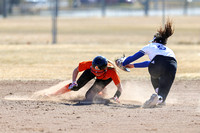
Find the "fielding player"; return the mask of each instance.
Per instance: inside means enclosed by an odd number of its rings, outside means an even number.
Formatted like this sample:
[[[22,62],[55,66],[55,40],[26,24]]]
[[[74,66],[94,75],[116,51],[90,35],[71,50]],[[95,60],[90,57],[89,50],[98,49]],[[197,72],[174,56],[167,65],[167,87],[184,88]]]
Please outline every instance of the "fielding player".
[[[115,61],[118,67],[122,67],[120,68],[124,70],[124,66],[126,68],[137,68],[148,67],[149,72],[151,77],[151,82],[153,86],[156,93],[152,95],[150,99],[146,101],[143,105],[143,108],[150,108],[154,107],[159,104],[161,105],[166,103],[165,102],[166,98],[169,92],[174,80],[177,68],[177,61],[176,61],[174,52],[166,46],[168,37],[169,37],[174,33],[174,29],[172,27],[172,23],[173,22],[168,19],[164,29],[162,27],[158,29],[158,33],[155,34],[153,39],[150,44],[149,44],[145,46],[138,52],[133,55],[128,57],[125,59],[118,59]],[[145,54],[149,56],[150,61],[147,61],[139,63],[129,64],[132,62],[136,60],[145,55]]]
[[[78,67],[74,69],[72,77],[72,83],[69,84],[62,88],[56,92],[52,94],[50,94],[50,96],[54,96],[65,93],[71,91],[77,91],[90,81],[90,80],[95,78],[95,82],[94,83],[87,92],[85,96],[87,101],[92,101],[96,98],[97,94],[101,92],[111,81],[113,81],[117,88],[117,90],[112,100],[119,102],[119,98],[121,94],[122,90],[122,85],[121,87],[120,79],[113,64],[104,57],[102,56],[97,56],[92,60],[94,61],[86,61],[80,62]],[[78,73],[83,71],[82,75],[80,76],[78,80],[77,79]]]

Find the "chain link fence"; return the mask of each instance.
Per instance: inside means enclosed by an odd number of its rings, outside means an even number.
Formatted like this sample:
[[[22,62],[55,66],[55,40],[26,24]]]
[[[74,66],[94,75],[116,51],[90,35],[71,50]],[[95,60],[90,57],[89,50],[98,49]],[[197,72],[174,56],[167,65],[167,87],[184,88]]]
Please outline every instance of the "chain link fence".
[[[200,15],[200,0],[58,0],[58,7],[59,11],[58,15],[68,17],[79,17],[102,16],[153,16],[162,15],[163,10],[163,6],[165,7],[165,11],[166,15]],[[34,15],[44,16],[51,15],[56,0],[0,0],[0,15],[3,17],[11,16]]]

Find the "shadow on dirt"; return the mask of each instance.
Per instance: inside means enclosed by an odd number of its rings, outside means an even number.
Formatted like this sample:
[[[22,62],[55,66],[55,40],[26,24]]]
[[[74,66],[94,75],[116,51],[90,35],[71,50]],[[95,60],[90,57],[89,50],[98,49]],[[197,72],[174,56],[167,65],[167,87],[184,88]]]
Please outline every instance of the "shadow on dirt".
[[[110,107],[122,108],[133,109],[139,108],[142,106],[137,104],[132,103],[126,104],[128,103],[119,103],[113,102],[108,99],[104,99],[103,101],[101,98],[101,101],[93,101],[81,100],[83,101],[71,100],[67,102],[71,102],[69,103],[60,103],[68,106],[84,106],[99,105],[104,105]]]
[[[23,95],[24,96],[16,95],[8,95],[4,97],[5,100],[24,101],[35,101],[51,102],[51,103],[54,102],[58,104],[62,104],[68,106],[85,106],[100,105],[109,106],[107,107],[121,108],[134,109],[139,108],[141,107],[141,103],[137,101],[122,101],[119,103],[116,102],[110,99],[106,99],[106,98],[99,97],[92,101],[84,100],[82,99],[84,98],[70,99],[56,99],[51,98],[43,97],[32,98],[31,96]]]

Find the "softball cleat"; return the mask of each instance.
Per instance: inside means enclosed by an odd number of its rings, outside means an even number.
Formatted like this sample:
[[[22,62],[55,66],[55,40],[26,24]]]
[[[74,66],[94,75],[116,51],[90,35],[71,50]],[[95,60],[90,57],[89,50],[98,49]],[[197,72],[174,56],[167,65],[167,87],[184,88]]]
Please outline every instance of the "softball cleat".
[[[158,103],[159,99],[157,94],[152,94],[152,95],[149,100],[148,100],[144,103],[142,107],[145,108],[152,108],[156,107],[156,106]]]

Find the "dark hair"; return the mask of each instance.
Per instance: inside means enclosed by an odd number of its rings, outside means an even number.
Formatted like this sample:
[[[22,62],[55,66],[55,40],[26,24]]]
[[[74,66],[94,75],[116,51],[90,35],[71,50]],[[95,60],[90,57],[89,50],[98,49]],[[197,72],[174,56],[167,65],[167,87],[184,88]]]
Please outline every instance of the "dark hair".
[[[174,28],[172,28],[172,20],[171,20],[168,18],[166,23],[164,29],[161,27],[156,31],[159,32],[154,35],[154,41],[155,41],[164,45],[166,45],[167,41],[167,40],[174,32]]]

